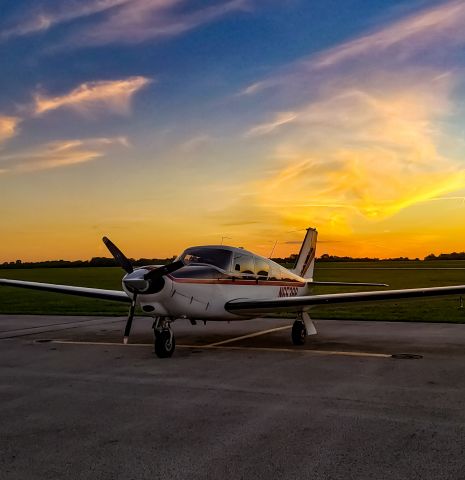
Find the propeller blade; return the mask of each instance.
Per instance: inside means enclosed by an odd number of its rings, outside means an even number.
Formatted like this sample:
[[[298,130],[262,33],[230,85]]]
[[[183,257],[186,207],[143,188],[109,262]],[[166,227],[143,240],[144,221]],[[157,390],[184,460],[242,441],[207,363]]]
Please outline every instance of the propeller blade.
[[[129,343],[128,342],[129,337],[130,333],[136,305],[137,294],[135,293],[133,297],[129,311],[128,317],[125,328],[123,342],[125,344]]]
[[[183,267],[184,263],[181,261],[178,261],[171,263],[150,271],[144,276],[145,280],[155,279],[155,278],[164,276],[177,270]]]
[[[128,273],[133,273],[134,269],[131,263],[127,258],[118,248],[118,247],[106,237],[104,237],[101,239],[119,265]]]

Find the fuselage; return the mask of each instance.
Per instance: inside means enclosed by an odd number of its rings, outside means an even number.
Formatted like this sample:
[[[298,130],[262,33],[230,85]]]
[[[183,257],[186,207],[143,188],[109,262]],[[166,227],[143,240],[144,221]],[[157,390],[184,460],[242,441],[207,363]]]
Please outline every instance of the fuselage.
[[[206,246],[204,247],[191,247],[181,254],[177,260],[183,260],[185,266],[164,277],[162,282],[147,293],[140,293],[137,298],[137,302],[144,312],[154,316],[208,320],[230,321],[250,318],[228,312],[224,307],[228,301],[240,299],[260,299],[306,295],[309,294],[308,280],[299,276],[270,260],[239,248],[224,246]],[[150,265],[136,270],[130,277],[142,276],[155,267]],[[133,294],[123,278],[123,288],[132,298]]]

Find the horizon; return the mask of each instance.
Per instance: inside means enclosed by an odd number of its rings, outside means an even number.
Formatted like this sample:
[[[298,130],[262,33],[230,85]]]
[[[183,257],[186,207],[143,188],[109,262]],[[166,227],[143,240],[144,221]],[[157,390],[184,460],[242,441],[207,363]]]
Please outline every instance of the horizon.
[[[418,257],[413,258],[404,256],[394,257],[362,257],[342,256],[332,255],[325,253],[315,257],[316,261],[330,262],[333,261],[361,261],[420,261],[449,260],[454,261],[461,260],[465,260],[465,252],[457,252],[444,252],[437,254],[432,253],[422,258]],[[85,259],[46,259],[31,261],[24,261],[21,259],[7,260],[0,263],[0,268],[3,266],[23,265],[49,263],[89,263],[93,261],[108,261],[114,263],[114,266],[121,268],[112,256],[98,256]],[[137,264],[144,260],[153,261],[151,260],[169,261],[175,259],[178,255],[173,255],[165,257],[142,257],[138,258],[128,257],[131,262]],[[279,261],[294,260],[298,257],[298,253],[292,253],[285,257],[265,257],[275,261]],[[443,257],[452,257],[454,256],[463,256],[464,258],[440,258]]]
[[[0,263],[21,259],[25,262],[48,258],[90,258],[104,255],[101,235],[109,235],[129,257],[168,257],[192,244],[220,243],[222,238],[267,257],[277,241],[275,256],[286,257],[301,245],[305,227],[317,227],[319,234],[318,255],[390,258],[405,256],[411,258],[464,250],[465,227],[460,222],[465,200],[465,82],[464,78],[465,2],[458,0],[353,0],[340,6],[328,1],[220,0],[154,2],[150,0],[84,0],[80,2],[48,0],[22,0],[5,5],[0,23],[0,52],[5,63],[0,81],[0,189],[2,193]]]

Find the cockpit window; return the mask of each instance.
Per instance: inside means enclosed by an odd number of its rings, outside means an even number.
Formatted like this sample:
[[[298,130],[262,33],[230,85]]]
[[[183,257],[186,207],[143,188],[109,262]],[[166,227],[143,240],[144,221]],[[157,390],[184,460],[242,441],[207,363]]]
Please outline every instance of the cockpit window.
[[[229,270],[231,263],[231,251],[223,249],[210,248],[206,247],[201,247],[197,248],[187,249],[178,259],[183,261],[185,265],[196,264],[212,265],[224,270]]]

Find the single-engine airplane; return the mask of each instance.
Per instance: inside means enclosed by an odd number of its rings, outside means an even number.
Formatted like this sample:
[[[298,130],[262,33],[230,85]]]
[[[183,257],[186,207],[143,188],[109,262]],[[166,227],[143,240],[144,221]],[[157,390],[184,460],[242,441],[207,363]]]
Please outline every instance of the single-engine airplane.
[[[270,260],[240,248],[220,245],[189,247],[172,263],[162,266],[147,266],[135,269],[127,258],[106,236],[103,241],[110,252],[126,273],[122,280],[123,291],[109,290],[5,279],[0,279],[0,285],[41,290],[129,303],[130,307],[124,333],[124,343],[128,342],[136,305],[153,318],[154,346],[156,355],[161,358],[170,357],[175,349],[175,338],[170,324],[177,319],[189,319],[194,326],[197,320],[208,321],[230,321],[250,319],[267,313],[290,312],[295,314],[291,336],[294,345],[304,345],[307,336],[317,333],[308,311],[314,305],[371,301],[447,295],[465,293],[465,285],[393,290],[383,290],[315,295],[310,293],[314,285],[341,286],[388,286],[380,283],[338,282],[322,282],[313,280],[317,235],[316,229],[308,228],[294,267],[289,270]]]

